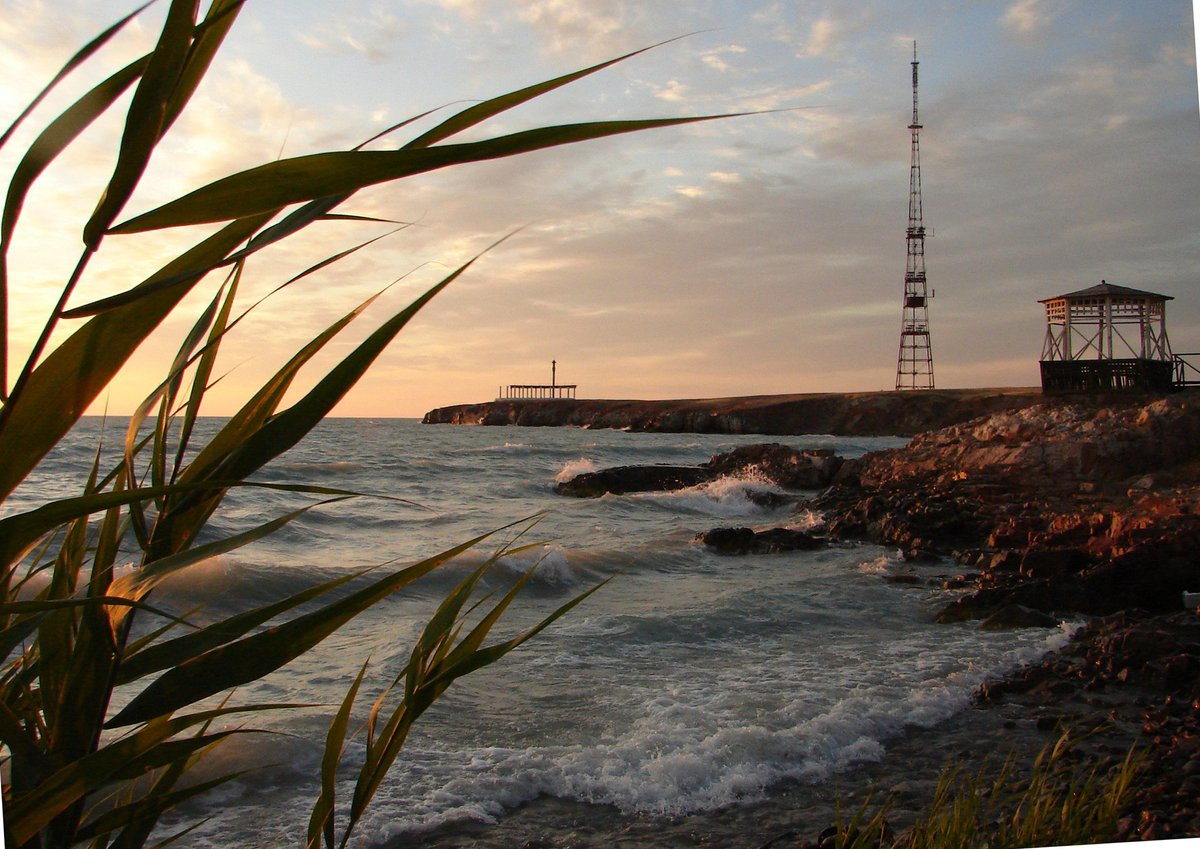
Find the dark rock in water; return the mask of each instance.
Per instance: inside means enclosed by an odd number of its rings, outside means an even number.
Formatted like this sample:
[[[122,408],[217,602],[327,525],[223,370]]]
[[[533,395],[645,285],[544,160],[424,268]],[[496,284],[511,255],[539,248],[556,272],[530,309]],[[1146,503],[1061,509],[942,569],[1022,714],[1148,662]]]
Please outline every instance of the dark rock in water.
[[[696,537],[717,552],[724,554],[768,554],[799,550],[810,550],[818,548],[826,544],[826,540],[798,530],[783,528],[774,528],[757,532],[747,527],[715,528]]]
[[[1016,604],[1010,604],[1001,608],[981,622],[979,628],[986,630],[994,630],[1024,628],[1053,628],[1059,625],[1058,619],[1045,613]]]
[[[788,489],[818,489],[830,484],[843,463],[842,459],[827,449],[797,450],[775,443],[760,445],[744,446],[727,453],[713,456],[708,462],[699,466],[623,466],[582,474],[569,481],[559,483],[554,490],[559,494],[580,497],[597,497],[607,493],[620,494],[651,491],[667,491],[691,487],[725,477],[748,477]],[[786,497],[771,493],[754,493],[747,496],[762,506],[776,507],[789,501]]]
[[[744,494],[746,498],[757,506],[770,510],[774,510],[784,506],[797,504],[801,499],[797,496],[769,491],[763,491],[745,490]]]
[[[778,443],[768,443],[740,447],[730,452],[713,456],[705,466],[724,476],[745,476],[750,475],[788,489],[818,489],[829,486],[843,463],[842,459],[829,449],[811,449],[797,450]]]
[[[557,494],[578,497],[598,497],[608,493],[617,494],[653,491],[669,491],[698,485],[715,479],[717,474],[702,466],[679,466],[653,465],[617,467],[581,474],[570,480],[558,483],[555,488]]]
[[[924,579],[917,575],[909,573],[903,573],[899,574],[889,575],[884,577],[885,582],[891,584],[916,586],[927,583]]]

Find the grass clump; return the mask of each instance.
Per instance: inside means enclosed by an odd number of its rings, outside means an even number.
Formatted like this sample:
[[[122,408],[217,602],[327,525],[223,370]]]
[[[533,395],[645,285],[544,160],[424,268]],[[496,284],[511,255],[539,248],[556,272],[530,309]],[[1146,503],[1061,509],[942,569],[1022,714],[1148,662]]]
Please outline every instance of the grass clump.
[[[293,401],[287,400],[299,373],[375,300],[358,304],[296,351],[206,442],[195,429],[207,393],[219,378],[217,355],[230,332],[255,316],[236,302],[250,259],[321,220],[374,220],[336,211],[361,188],[430,171],[703,118],[608,121],[541,127],[465,142],[453,141],[462,131],[618,62],[625,56],[473,104],[389,151],[369,145],[268,162],[212,182],[133,218],[122,218],[161,142],[183,114],[243,7],[237,0],[169,0],[154,49],[89,84],[81,97],[57,115],[42,116],[44,97],[68,77],[79,77],[146,6],[123,18],[79,50],[0,138],[0,146],[14,144],[18,128],[42,122],[8,179],[0,231],[0,723],[5,843],[10,849],[163,845],[173,836],[153,836],[162,813],[237,776],[230,774],[188,782],[188,771],[210,748],[249,730],[239,724],[257,712],[292,706],[240,702],[230,693],[305,654],[350,619],[489,537],[473,539],[403,568],[341,577],[206,625],[156,606],[154,590],[168,576],[261,539],[313,508],[359,494],[315,486],[273,485],[258,474],[320,423],[420,309],[471,266],[471,259],[378,326]],[[499,659],[583,600],[576,597],[522,634],[489,643],[492,630],[521,591],[524,579],[500,597],[479,602],[474,591],[503,546],[439,603],[399,674],[371,706],[362,735],[367,750],[348,804],[336,799],[337,774],[363,680],[360,672],[332,720],[306,845],[343,847],[403,746],[413,722],[458,678]],[[29,351],[10,348],[9,314],[23,283],[10,267],[9,253],[31,191],[57,159],[101,116],[123,107],[123,130],[104,189],[74,218],[64,209],[59,218],[80,251]],[[156,385],[148,386],[112,459],[97,450],[80,493],[28,507],[10,496],[72,428],[152,333],[180,317],[185,331]],[[207,225],[206,235],[144,279],[132,279],[114,296],[89,295],[89,269],[111,241],[184,225]],[[210,525],[232,487],[270,487],[305,493],[310,504],[224,537]],[[288,289],[368,243],[322,258],[274,290]],[[193,314],[188,295],[204,304]]]
[[[1071,757],[1073,741],[1067,734],[1041,751],[1025,776],[1011,757],[996,771],[985,766],[973,774],[958,766],[945,769],[940,776],[932,802],[914,824],[897,836],[888,825],[888,805],[868,817],[869,799],[848,823],[838,822],[829,845],[836,849],[1011,849],[1106,842],[1116,839],[1123,805],[1127,802],[1141,761],[1132,749],[1120,764],[1081,764]]]

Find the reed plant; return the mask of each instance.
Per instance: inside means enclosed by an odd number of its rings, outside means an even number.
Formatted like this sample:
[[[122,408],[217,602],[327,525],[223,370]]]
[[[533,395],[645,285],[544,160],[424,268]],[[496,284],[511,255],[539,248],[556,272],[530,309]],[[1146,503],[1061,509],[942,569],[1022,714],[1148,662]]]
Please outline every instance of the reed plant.
[[[1026,774],[1011,757],[997,769],[986,764],[974,774],[958,766],[942,770],[931,804],[911,827],[897,835],[889,828],[887,804],[871,815],[869,798],[847,823],[838,822],[834,845],[838,849],[1025,849],[1029,847],[1082,845],[1116,840],[1119,818],[1133,788],[1142,761],[1133,748],[1120,763],[1085,763],[1072,756],[1076,742],[1068,732],[1040,752]]]
[[[199,757],[230,738],[250,732],[241,723],[258,712],[292,707],[241,701],[232,692],[305,654],[347,621],[488,538],[471,539],[404,568],[342,576],[204,626],[156,605],[154,591],[166,577],[261,539],[321,505],[360,494],[321,487],[271,484],[262,471],[321,422],[420,308],[473,265],[470,259],[375,329],[293,401],[289,393],[302,369],[372,302],[357,304],[300,348],[206,441],[196,433],[223,341],[256,313],[235,306],[249,258],[321,221],[357,217],[336,211],[361,188],[438,169],[717,116],[543,126],[473,141],[453,139],[490,118],[630,57],[634,53],[468,106],[392,150],[357,147],[272,161],[216,180],[134,218],[121,217],[162,141],[185,109],[242,9],[242,0],[170,0],[153,50],[94,82],[63,112],[43,118],[44,100],[64,79],[82,76],[144,7],[117,22],[78,51],[0,138],[0,146],[12,145],[25,124],[37,129],[9,177],[0,232],[0,654],[0,741],[3,745],[4,836],[8,847],[138,847],[171,842],[156,829],[163,812],[236,776],[184,781]],[[365,729],[354,722],[366,666],[333,713],[307,839],[309,847],[344,845],[403,746],[411,725],[457,678],[496,661],[579,603],[586,593],[559,607],[534,627],[503,640],[490,635],[528,577],[497,598],[479,602],[478,583],[505,548],[501,546],[440,602],[412,648],[407,666],[370,705]],[[10,355],[9,312],[22,281],[10,278],[9,252],[31,190],[53,164],[101,115],[126,108],[109,180],[79,229],[81,252],[22,364]],[[3,504],[68,433],[155,330],[180,317],[187,329],[156,385],[148,387],[111,459],[97,448],[80,493],[27,508]],[[206,235],[150,275],[105,298],[88,297],[89,269],[109,242],[184,225],[207,225]],[[232,535],[220,536],[209,526],[231,488],[270,487],[302,493],[310,502]],[[366,749],[348,805],[336,799],[342,750],[359,733]],[[288,288],[367,243],[315,262],[277,288]]]

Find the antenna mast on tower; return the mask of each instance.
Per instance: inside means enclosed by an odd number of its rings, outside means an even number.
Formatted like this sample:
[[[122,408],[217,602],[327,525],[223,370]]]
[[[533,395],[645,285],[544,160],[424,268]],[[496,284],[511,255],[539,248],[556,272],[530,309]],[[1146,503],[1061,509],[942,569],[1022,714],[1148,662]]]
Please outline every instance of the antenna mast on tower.
[[[896,376],[896,390],[935,388],[927,306],[928,299],[924,253],[925,229],[923,223],[919,137],[921,126],[918,115],[918,66],[916,44],[914,40],[912,68],[913,104],[911,130],[911,156],[908,224],[906,234],[907,256],[900,342]]]

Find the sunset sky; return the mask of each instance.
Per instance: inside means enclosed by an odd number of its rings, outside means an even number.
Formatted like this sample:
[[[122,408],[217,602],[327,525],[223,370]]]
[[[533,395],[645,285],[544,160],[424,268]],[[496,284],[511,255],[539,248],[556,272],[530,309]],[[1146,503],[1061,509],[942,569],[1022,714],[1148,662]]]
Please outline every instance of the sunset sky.
[[[667,398],[890,389],[894,382],[905,265],[912,44],[919,49],[926,251],[935,373],[938,387],[1035,386],[1045,324],[1039,299],[1108,281],[1171,295],[1167,325],[1175,351],[1200,351],[1200,140],[1193,5],[1185,0],[708,0],[249,0],[212,73],[167,140],[124,218],[218,177],[274,158],[352,147],[390,124],[432,108],[501,94],[675,36],[691,34],[488,123],[470,138],[577,120],[787,110],[629,136],[441,172],[363,191],[341,210],[415,224],[269,300],[228,344],[207,414],[227,414],[304,342],[355,304],[406,274],[329,353],[334,357],[457,265],[508,233],[520,230],[423,311],[337,411],[340,415],[417,416],[436,406],[492,399],[501,383],[547,382],[555,358],[560,382],[578,383],[580,398]],[[78,233],[110,172],[120,120],[96,125],[47,175],[32,197],[12,250],[12,346],[20,361],[78,253]],[[112,0],[0,0],[0,124],[7,124],[81,44],[137,4]],[[297,271],[390,228],[362,222],[329,222],[251,262],[243,291],[246,304]],[[193,231],[112,238],[75,303],[128,288],[200,234]],[[0,154],[4,180],[38,129],[87,85],[151,47],[166,3],[158,3],[92,62]],[[185,325],[171,323],[95,408],[127,413],[157,380]],[[432,124],[428,119],[375,146],[397,146]]]

